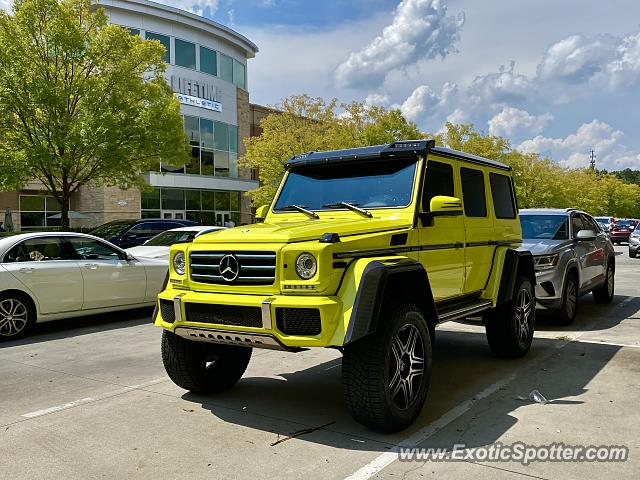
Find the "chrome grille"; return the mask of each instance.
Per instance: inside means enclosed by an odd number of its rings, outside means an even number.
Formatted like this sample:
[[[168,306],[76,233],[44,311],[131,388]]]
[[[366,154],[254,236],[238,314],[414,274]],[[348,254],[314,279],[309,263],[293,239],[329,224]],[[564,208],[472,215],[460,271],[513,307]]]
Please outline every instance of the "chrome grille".
[[[190,271],[191,279],[196,282],[214,284],[243,285],[273,285],[275,281],[276,257],[275,252],[217,252],[201,251],[190,253]],[[232,255],[237,261],[239,268],[238,277],[231,281],[225,280],[220,271],[220,262],[226,255]]]

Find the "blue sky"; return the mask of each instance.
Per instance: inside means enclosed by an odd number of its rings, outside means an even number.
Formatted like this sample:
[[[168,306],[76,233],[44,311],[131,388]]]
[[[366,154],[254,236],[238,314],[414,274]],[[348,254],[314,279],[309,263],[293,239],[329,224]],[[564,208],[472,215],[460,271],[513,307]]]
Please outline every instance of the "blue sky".
[[[158,0],[163,3],[199,13],[239,31],[257,44],[261,51],[247,64],[251,102],[267,105],[275,105],[284,97],[302,93],[349,102],[353,100],[399,109],[425,132],[438,132],[446,121],[474,124],[480,131],[508,137],[512,145],[524,151],[541,153],[566,166],[587,167],[589,151],[595,148],[599,169],[640,168],[640,39],[640,1],[616,0],[378,0]],[[0,0],[0,7],[7,8],[11,0]]]

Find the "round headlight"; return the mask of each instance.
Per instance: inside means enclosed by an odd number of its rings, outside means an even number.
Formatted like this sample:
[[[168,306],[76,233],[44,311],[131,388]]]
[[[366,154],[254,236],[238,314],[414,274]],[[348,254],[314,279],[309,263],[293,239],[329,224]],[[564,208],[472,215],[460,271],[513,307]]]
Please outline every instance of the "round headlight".
[[[307,280],[313,277],[317,270],[317,262],[315,257],[311,254],[306,252],[301,254],[297,257],[296,264],[296,272],[301,279]]]
[[[175,272],[179,274],[180,275],[184,275],[185,273],[185,256],[183,252],[179,252],[174,255],[173,260],[173,265]]]

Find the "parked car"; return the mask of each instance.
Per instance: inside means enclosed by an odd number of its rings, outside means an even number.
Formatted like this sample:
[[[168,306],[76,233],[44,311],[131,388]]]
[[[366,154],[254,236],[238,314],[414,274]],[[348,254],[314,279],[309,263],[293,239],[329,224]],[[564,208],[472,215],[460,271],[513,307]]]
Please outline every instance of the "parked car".
[[[608,232],[613,221],[613,217],[594,217],[596,221],[601,228],[604,232]]]
[[[168,262],[169,256],[170,246],[177,243],[189,243],[196,237],[204,234],[225,229],[227,227],[213,226],[190,226],[177,228],[165,231],[148,240],[143,244],[139,246],[126,249],[126,251],[137,257],[161,259]]]
[[[577,311],[577,298],[592,291],[595,302],[610,303],[614,293],[615,253],[612,242],[600,228],[594,218],[584,212],[574,209],[525,209],[520,211],[523,239],[523,247],[531,251],[534,256],[534,264],[536,272],[536,297],[538,306],[554,312],[560,324],[568,325],[574,321]]]
[[[636,228],[633,232],[630,233],[628,245],[629,250],[628,251],[630,258],[636,258],[638,251],[640,247],[640,228]]]
[[[635,225],[632,220],[628,219],[616,219],[611,225],[609,232],[609,236],[614,244],[618,244],[629,241],[630,233],[635,230]]]
[[[139,220],[120,220],[109,222],[97,227],[89,233],[104,239],[121,248],[128,248],[140,245],[162,232],[168,230],[180,227],[197,225],[197,223],[189,220],[157,219],[143,219]]]
[[[5,340],[18,338],[26,335],[35,323],[58,319],[154,305],[157,293],[161,290],[167,273],[167,262],[138,258],[95,236],[77,233],[53,232],[40,232],[17,235],[0,239],[0,339]]]
[[[198,237],[192,243],[171,246],[170,281],[160,295],[154,324],[162,328],[162,358],[168,375],[178,386],[200,394],[223,392],[241,379],[255,347],[293,351],[313,347],[339,348],[343,352],[342,375],[345,402],[356,420],[372,428],[389,432],[407,428],[420,413],[427,396],[432,360],[432,340],[437,323],[482,313],[489,346],[499,356],[522,357],[531,347],[535,324],[534,270],[532,254],[520,248],[521,235],[510,166],[487,159],[435,146],[433,141],[422,140],[328,152],[309,152],[289,159],[279,192],[271,207],[261,206],[255,214],[265,222]]]

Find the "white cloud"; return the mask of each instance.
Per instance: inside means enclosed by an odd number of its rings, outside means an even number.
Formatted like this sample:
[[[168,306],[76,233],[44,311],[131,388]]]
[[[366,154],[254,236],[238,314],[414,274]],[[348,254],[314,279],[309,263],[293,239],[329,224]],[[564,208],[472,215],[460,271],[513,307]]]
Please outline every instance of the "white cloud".
[[[489,127],[489,134],[511,138],[523,136],[539,135],[548,123],[553,120],[553,116],[549,113],[545,113],[541,115],[533,115],[526,111],[512,107],[505,107],[502,111],[490,119],[488,123]]]
[[[387,93],[371,93],[365,98],[364,103],[368,106],[377,106],[388,107],[390,103],[390,99]]]
[[[396,8],[392,23],[384,28],[381,34],[359,51],[351,53],[347,59],[336,68],[335,79],[339,87],[369,87],[381,84],[390,70],[407,67],[422,59],[443,58],[456,51],[456,44],[460,38],[460,32],[465,20],[463,12],[456,17],[447,16],[447,7],[442,0],[402,0]]]
[[[218,0],[154,0],[159,3],[171,6],[203,16],[204,16],[205,12],[211,17],[218,9]]]
[[[598,168],[616,169],[632,158],[638,159],[638,153],[630,152],[620,143],[624,136],[623,132],[615,129],[607,123],[598,120],[594,120],[589,123],[582,124],[575,132],[563,138],[553,138],[540,135],[525,141],[516,147],[524,152],[540,154],[551,158],[568,167],[585,167],[589,165],[589,153],[593,148],[598,156]]]

